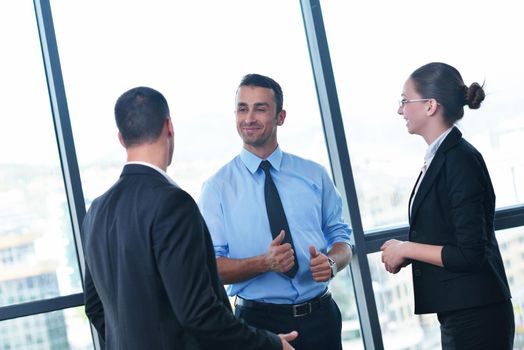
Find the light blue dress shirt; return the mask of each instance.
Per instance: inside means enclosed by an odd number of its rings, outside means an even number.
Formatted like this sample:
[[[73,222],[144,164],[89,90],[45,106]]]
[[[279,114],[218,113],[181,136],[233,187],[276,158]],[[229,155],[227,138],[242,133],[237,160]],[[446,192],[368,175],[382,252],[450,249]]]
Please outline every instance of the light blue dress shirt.
[[[292,280],[281,273],[267,272],[245,281],[233,284],[228,287],[228,295],[238,295],[246,299],[278,304],[296,304],[315,297],[323,292],[327,286],[327,282],[319,283],[314,281],[309,267],[310,257],[309,248],[311,244],[325,254],[335,242],[350,243],[351,228],[342,220],[342,201],[325,169],[317,163],[284,152],[278,147],[267,159],[272,165],[271,174],[280,195],[291,233],[300,269]],[[244,149],[240,154],[222,168],[204,184],[199,201],[199,206],[207,224],[212,238],[216,256],[237,259],[253,257],[266,253],[272,240],[265,204],[264,189],[265,176],[263,170],[258,168],[262,159]]]

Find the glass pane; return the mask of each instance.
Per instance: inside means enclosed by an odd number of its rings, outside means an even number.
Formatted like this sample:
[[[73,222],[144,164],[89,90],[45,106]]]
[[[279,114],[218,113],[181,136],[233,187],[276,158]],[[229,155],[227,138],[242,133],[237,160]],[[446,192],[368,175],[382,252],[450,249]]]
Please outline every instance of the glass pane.
[[[330,287],[333,297],[340,309],[342,316],[342,341],[343,349],[348,350],[363,350],[364,348],[362,336],[355,299],[352,276],[349,267],[337,274],[335,278],[330,283]]]
[[[0,322],[0,349],[5,350],[23,349],[28,350],[84,350],[93,349],[91,335],[89,325],[83,307],[79,308],[69,309],[14,319]]]
[[[391,225],[406,224],[408,200],[420,169],[427,146],[421,137],[407,134],[404,121],[397,113],[399,97],[405,80],[419,66],[434,61],[442,61],[457,67],[468,85],[474,82],[485,83],[487,97],[479,110],[466,109],[464,119],[458,124],[464,135],[483,155],[487,163],[497,195],[497,207],[524,203],[524,158],[520,155],[524,145],[524,108],[521,89],[524,83],[524,50],[514,43],[519,42],[524,31],[524,22],[520,20],[520,3],[510,0],[492,1],[476,7],[470,2],[458,2],[451,0],[424,2],[422,7],[420,1],[410,0],[400,3],[383,0],[362,2],[334,1],[322,1],[322,7],[352,164],[355,176],[363,223],[366,230]],[[430,18],[445,19],[445,25],[428,25],[428,18],[423,11],[432,8]]]
[[[438,320],[434,314],[422,315],[415,315],[413,305],[413,292],[411,270],[411,264],[393,276],[385,270],[381,261],[381,252],[367,254],[371,273],[372,282],[383,339],[384,349],[407,350],[411,349],[424,350],[431,350],[440,349],[440,330]]]
[[[2,54],[0,94],[2,99],[0,138],[0,148],[2,152],[0,159],[0,249],[0,306],[80,292],[81,286],[64,187],[55,138],[33,6],[31,2],[0,2],[0,29],[3,47]]]
[[[506,272],[512,296],[512,300],[515,316],[515,320],[516,332],[515,336],[514,349],[524,349],[524,227],[519,227],[503,230],[497,232],[497,238],[503,259]]]
[[[195,198],[199,196],[202,182],[238,153],[242,145],[236,131],[234,113],[234,99],[237,86],[244,74],[256,72],[270,76],[280,83],[284,91],[284,106],[287,111],[286,123],[279,131],[279,140],[283,150],[317,161],[329,169],[329,165],[303,26],[299,2],[274,0],[261,2],[231,1],[226,2],[200,1],[185,2],[183,7],[165,1],[139,2],[117,1],[108,2],[98,1],[83,4],[61,0],[52,2],[53,14],[85,196],[87,204],[106,190],[117,178],[125,161],[125,150],[119,145],[113,114],[114,103],[119,95],[131,87],[142,85],[150,86],[162,92],[170,104],[175,130],[175,157],[168,173]],[[345,319],[346,337],[362,346],[350,278],[341,273],[332,285]],[[285,31],[280,27],[278,23],[285,24]]]

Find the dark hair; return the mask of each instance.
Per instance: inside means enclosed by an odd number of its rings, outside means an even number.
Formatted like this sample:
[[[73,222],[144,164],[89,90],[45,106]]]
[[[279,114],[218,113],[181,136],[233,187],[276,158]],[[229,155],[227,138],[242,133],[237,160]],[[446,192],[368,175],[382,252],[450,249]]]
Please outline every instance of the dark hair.
[[[168,103],[162,94],[154,89],[146,87],[136,87],[126,92],[119,97],[115,105],[114,111],[116,123],[126,147],[137,145],[150,142],[157,140],[162,131],[165,121],[170,115]]]
[[[281,112],[283,108],[283,95],[282,90],[279,84],[275,81],[269,77],[257,74],[246,74],[242,79],[239,85],[239,89],[242,86],[253,86],[267,88],[271,89],[274,93],[276,106],[276,112],[277,114]]]
[[[465,85],[461,76],[457,69],[447,64],[438,62],[433,62],[420,67],[411,74],[410,78],[413,82],[416,90],[423,98],[432,98],[436,99],[443,109],[443,115],[446,122],[451,125],[462,118],[464,114],[464,110],[463,106],[466,105],[471,109],[478,109],[485,97],[485,94],[482,86],[475,82],[469,88]]]

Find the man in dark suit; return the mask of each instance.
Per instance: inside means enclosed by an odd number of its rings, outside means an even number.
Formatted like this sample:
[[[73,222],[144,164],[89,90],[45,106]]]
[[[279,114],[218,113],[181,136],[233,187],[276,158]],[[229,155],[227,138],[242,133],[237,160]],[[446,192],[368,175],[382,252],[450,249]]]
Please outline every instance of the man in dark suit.
[[[120,178],[107,192],[93,202],[83,222],[82,233],[86,264],[85,285],[85,301],[86,313],[109,349],[292,349],[288,342],[297,336],[296,332],[278,336],[269,332],[250,327],[236,320],[218,275],[213,249],[207,228],[193,199],[170,179],[166,172],[173,155],[174,133],[167,102],[160,92],[144,87],[138,87],[125,92],[116,102],[115,113],[120,142],[127,150],[127,161]]]

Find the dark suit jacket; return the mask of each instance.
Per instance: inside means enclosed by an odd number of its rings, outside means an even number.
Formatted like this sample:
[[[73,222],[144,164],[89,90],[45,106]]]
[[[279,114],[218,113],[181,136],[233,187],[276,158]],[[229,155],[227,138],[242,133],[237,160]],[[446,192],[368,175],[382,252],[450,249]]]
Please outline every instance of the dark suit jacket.
[[[481,155],[473,146],[463,139],[460,131],[455,127],[446,137],[438,149],[426,173],[414,198],[410,219],[410,241],[426,244],[444,246],[442,253],[443,268],[414,260],[412,266],[415,303],[415,313],[419,314],[448,311],[485,305],[506,300],[511,297],[501,255],[497,243],[494,230],[495,195],[486,165]]]
[[[127,164],[124,169],[120,179],[103,195],[93,202],[84,220],[82,233],[86,264],[85,287],[85,300],[86,314],[104,339],[107,349],[281,349],[281,341],[276,335],[249,327],[235,319],[226,294],[217,272],[215,257],[207,228],[193,199],[186,192],[171,184],[162,174],[145,165]]]

